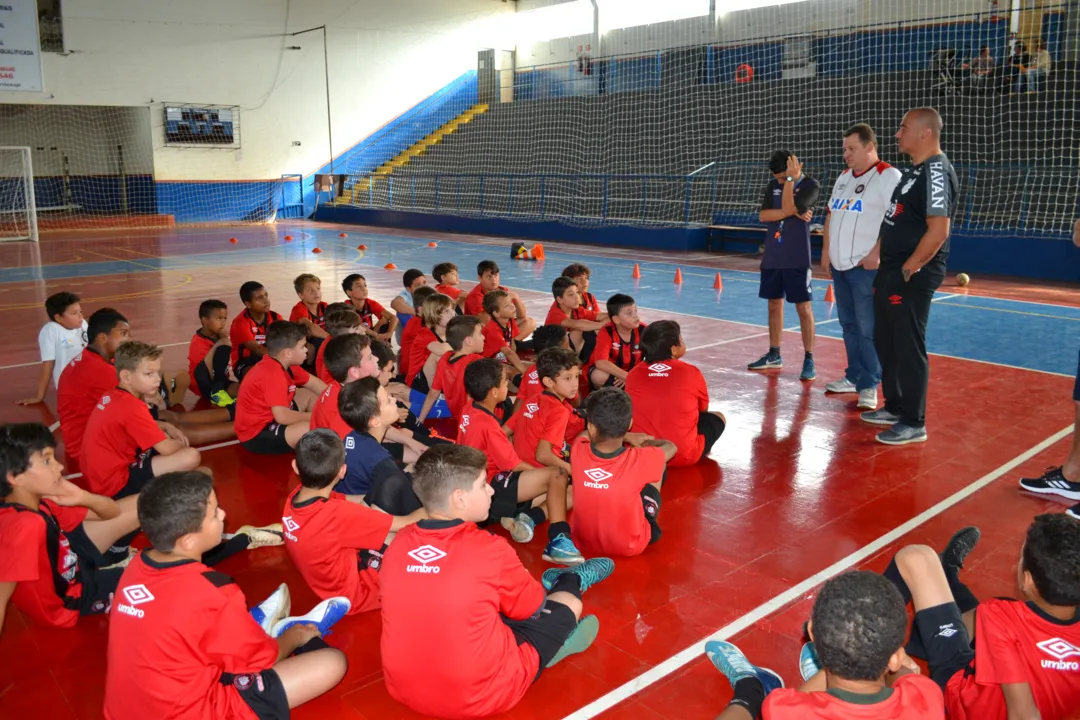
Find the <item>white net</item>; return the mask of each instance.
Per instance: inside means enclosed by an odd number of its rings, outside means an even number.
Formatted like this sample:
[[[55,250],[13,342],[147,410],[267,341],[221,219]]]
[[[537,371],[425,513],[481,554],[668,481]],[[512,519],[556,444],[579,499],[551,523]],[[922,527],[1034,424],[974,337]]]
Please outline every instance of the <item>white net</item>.
[[[37,240],[37,234],[30,149],[25,147],[0,147],[0,241],[25,240]]]
[[[1080,146],[1075,57],[1077,38],[1063,2],[1045,0],[1011,12],[1005,3],[964,0],[946,4],[923,0],[865,3],[813,0],[710,15],[708,0],[671,0],[665,3],[600,0],[596,31],[568,38],[517,45],[515,71],[489,73],[479,64],[476,99],[463,97],[455,113],[481,110],[437,137],[430,135],[377,171],[350,176],[344,200],[357,205],[456,214],[605,223],[668,224],[755,223],[770,152],[781,147],[793,150],[827,189],[844,167],[840,150],[843,130],[857,122],[869,122],[878,132],[883,160],[904,165],[892,137],[906,109],[926,105],[937,107],[946,122],[943,146],[955,166],[962,186],[956,232],[1064,235],[1077,211],[1080,177],[1074,166]],[[590,2],[578,3],[588,27],[594,22]],[[716,12],[754,3],[715,1]],[[559,22],[570,23],[577,16],[562,8]],[[616,11],[634,6],[641,18]]]

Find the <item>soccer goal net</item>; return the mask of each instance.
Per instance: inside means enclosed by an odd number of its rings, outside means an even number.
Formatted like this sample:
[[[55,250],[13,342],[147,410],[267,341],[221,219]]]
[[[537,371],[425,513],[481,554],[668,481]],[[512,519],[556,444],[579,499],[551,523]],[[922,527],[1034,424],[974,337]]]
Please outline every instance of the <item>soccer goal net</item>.
[[[38,234],[30,147],[0,147],[0,241],[38,240]]]

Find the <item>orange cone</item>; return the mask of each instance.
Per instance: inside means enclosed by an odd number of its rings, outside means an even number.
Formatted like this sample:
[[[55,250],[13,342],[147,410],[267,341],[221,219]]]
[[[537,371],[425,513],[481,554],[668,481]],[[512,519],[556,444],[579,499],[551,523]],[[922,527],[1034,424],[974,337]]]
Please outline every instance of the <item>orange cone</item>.
[[[638,264],[635,263],[632,273],[632,279],[641,279],[641,272]]]
[[[675,275],[674,280],[674,284],[680,285],[683,284],[683,280],[682,276],[681,269],[677,269]]]
[[[722,290],[723,286],[721,276],[722,275],[718,272],[716,275],[713,286],[714,289],[718,290]]]
[[[339,237],[344,238],[348,237],[347,236],[347,233],[343,232],[339,234]]]
[[[397,266],[393,263],[389,263],[384,266],[384,269],[389,270],[393,270],[397,269]]]
[[[317,254],[321,253],[322,251],[320,248],[316,247],[311,250],[312,253]]]
[[[364,244],[362,244],[357,246],[357,250],[361,251],[365,251],[369,248]]]
[[[431,248],[435,248],[437,247],[437,243],[433,241],[432,241],[428,243],[428,247]]]
[[[290,235],[286,235],[283,239],[287,242],[291,242],[293,239],[294,238]]]
[[[835,297],[833,287],[831,283],[826,290],[825,298],[825,302],[830,303],[835,303]]]
[[[238,243],[238,239],[234,237],[233,237],[229,239],[229,243],[234,245]]]

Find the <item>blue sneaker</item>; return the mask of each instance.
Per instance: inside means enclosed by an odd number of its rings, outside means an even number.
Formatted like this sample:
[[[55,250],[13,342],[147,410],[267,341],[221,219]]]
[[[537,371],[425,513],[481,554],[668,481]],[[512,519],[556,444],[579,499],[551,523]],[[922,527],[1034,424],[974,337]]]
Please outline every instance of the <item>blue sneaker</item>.
[[[502,518],[500,522],[503,528],[509,531],[512,538],[515,542],[524,544],[531,542],[534,536],[534,530],[535,524],[532,518],[525,513],[520,513],[514,518]]]
[[[543,560],[552,563],[571,566],[578,565],[586,561],[569,537],[561,533],[551,540],[550,540],[546,547],[542,556]]]
[[[778,354],[775,355],[768,353],[757,360],[748,364],[748,370],[761,371],[766,370],[781,369],[783,366],[781,356]]]
[[[287,585],[283,583],[268,598],[258,605],[250,609],[251,616],[262,628],[268,635],[272,635],[273,626],[288,616],[291,609],[291,597]]]
[[[567,573],[573,573],[580,577],[580,590],[583,594],[589,587],[607,578],[614,571],[614,562],[608,558],[591,558],[578,565],[568,568],[556,568],[547,570],[542,574],[541,581],[545,589],[550,592],[553,586],[560,576]]]
[[[351,607],[351,603],[347,597],[333,597],[320,603],[305,615],[299,616],[287,617],[277,622],[272,628],[271,637],[277,638],[294,625],[307,623],[317,625],[323,638],[330,634],[330,628],[343,617],[345,616]]]
[[[816,648],[813,642],[807,642],[802,647],[800,652],[799,661],[800,674],[804,682],[808,681],[815,675],[823,669],[823,667],[816,652]]]
[[[800,376],[800,380],[805,381],[810,381],[816,379],[816,373],[814,360],[812,356],[804,357],[804,360]]]
[[[896,423],[887,430],[880,433],[876,436],[876,440],[884,444],[897,446],[923,442],[927,440],[928,436],[925,428],[916,428],[900,423]]]
[[[705,653],[717,669],[726,677],[733,688],[739,680],[753,677],[760,681],[764,689],[766,696],[773,691],[785,687],[782,678],[772,670],[754,666],[735,645],[725,641],[711,641],[705,644]]]

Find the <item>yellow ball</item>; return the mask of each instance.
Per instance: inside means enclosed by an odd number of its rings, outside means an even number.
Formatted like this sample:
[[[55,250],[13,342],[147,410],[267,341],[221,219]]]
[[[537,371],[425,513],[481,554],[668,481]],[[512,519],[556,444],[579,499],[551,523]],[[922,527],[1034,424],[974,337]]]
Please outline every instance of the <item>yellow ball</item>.
[[[968,285],[970,281],[970,277],[965,273],[959,273],[956,277],[956,284],[962,287]]]

